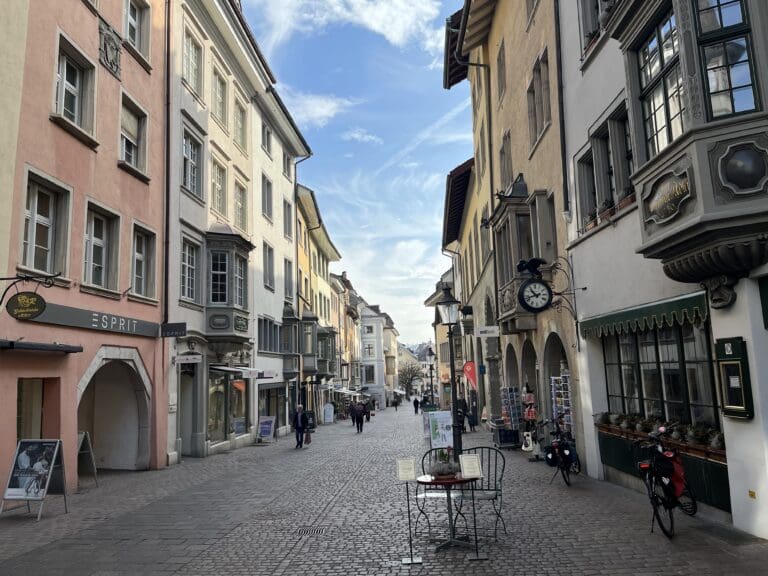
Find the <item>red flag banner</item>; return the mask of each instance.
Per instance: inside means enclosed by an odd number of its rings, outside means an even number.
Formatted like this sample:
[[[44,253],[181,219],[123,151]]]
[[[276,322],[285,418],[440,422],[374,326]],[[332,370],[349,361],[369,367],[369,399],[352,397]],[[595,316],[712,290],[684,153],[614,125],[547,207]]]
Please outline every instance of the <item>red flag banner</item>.
[[[465,376],[470,383],[472,387],[472,389],[477,390],[477,384],[476,367],[474,361],[469,361],[464,364],[463,368],[463,372]]]

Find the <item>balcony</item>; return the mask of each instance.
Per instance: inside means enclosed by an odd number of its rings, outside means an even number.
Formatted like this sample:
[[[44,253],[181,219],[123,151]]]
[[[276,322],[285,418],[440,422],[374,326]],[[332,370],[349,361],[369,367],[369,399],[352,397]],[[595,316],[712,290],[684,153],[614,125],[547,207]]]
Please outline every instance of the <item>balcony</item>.
[[[296,377],[300,371],[300,364],[298,355],[291,355],[283,357],[283,371],[284,377],[288,379]]]
[[[337,372],[336,366],[336,362],[332,360],[324,358],[318,358],[317,369],[317,375],[323,377],[328,377],[335,376]]]
[[[318,371],[318,357],[314,354],[303,354],[303,373],[305,376],[310,375],[315,375]]]

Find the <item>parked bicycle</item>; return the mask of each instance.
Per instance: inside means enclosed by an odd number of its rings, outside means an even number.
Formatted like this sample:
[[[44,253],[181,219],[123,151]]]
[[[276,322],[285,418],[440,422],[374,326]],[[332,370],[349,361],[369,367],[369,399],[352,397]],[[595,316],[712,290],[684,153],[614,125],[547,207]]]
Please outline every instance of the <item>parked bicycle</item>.
[[[664,445],[664,438],[668,433],[668,429],[662,426],[655,432],[649,433],[647,442],[640,440],[635,441],[643,449],[652,449],[651,458],[638,461],[638,468],[642,475],[653,511],[651,526],[652,533],[654,520],[668,539],[674,537],[674,509],[678,508],[687,515],[692,516],[697,513],[697,502],[685,476],[682,462],[677,452]]]
[[[570,476],[579,474],[581,470],[581,465],[571,433],[562,429],[562,418],[558,418],[551,433],[553,437],[550,445],[545,448],[545,460],[548,465],[557,468],[550,481],[550,485],[559,472],[567,486],[570,486],[571,482]]]

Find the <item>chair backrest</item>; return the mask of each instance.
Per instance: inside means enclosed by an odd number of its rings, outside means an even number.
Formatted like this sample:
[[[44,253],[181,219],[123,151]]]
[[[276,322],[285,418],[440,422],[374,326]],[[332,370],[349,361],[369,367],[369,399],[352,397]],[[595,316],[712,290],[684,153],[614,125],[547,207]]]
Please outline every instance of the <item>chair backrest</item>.
[[[483,473],[483,478],[475,483],[475,490],[494,490],[501,491],[502,487],[502,483],[505,467],[505,458],[503,453],[499,450],[493,447],[476,447],[463,450],[462,454],[476,454],[480,456],[481,465]]]
[[[431,474],[432,464],[439,461],[439,456],[447,451],[445,448],[432,448],[425,453],[422,458],[421,465],[423,474]]]

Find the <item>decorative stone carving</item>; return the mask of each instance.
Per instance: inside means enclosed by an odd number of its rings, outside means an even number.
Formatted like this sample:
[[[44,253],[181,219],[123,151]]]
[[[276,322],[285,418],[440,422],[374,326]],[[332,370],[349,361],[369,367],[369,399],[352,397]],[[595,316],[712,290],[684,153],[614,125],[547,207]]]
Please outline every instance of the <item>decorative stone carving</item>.
[[[687,171],[680,174],[673,172],[662,176],[653,183],[650,194],[643,201],[645,219],[646,223],[652,222],[658,225],[665,224],[678,216],[684,203],[692,197],[692,188]]]
[[[708,291],[710,306],[715,309],[727,308],[735,302],[737,296],[734,287],[739,279],[732,276],[722,275],[707,279],[700,284]]]
[[[768,195],[768,135],[761,133],[752,136],[749,141],[742,138],[720,142],[709,151],[710,168],[713,175],[713,186],[715,194],[715,199],[718,204],[726,204],[742,198],[747,198],[751,199],[758,194]]]
[[[99,32],[100,36],[99,43],[99,59],[101,64],[112,74],[118,79],[120,79],[121,67],[120,63],[122,42],[118,33],[107,23],[103,20],[99,20]]]
[[[688,57],[692,61],[686,61],[686,76],[684,82],[683,97],[685,104],[684,114],[699,120],[703,115],[703,108],[698,70],[693,58],[696,53],[695,33],[688,1],[682,1],[675,9],[677,17],[678,32],[684,48],[683,57]]]

